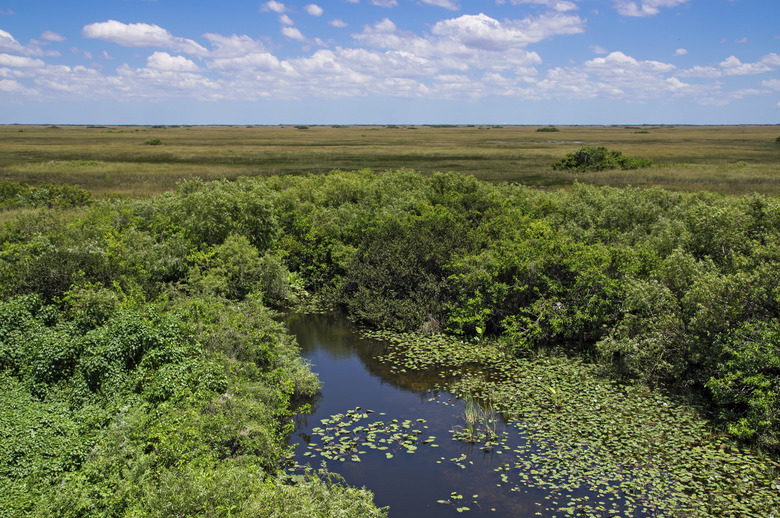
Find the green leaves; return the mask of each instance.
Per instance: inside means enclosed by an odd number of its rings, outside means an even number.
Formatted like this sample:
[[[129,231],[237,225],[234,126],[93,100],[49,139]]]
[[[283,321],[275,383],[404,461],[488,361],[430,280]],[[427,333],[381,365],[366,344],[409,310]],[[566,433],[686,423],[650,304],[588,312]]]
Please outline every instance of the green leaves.
[[[611,151],[604,147],[584,146],[567,155],[553,164],[552,168],[556,170],[567,170],[577,172],[600,171],[610,169],[635,169],[652,166],[652,161],[622,155],[620,151]]]

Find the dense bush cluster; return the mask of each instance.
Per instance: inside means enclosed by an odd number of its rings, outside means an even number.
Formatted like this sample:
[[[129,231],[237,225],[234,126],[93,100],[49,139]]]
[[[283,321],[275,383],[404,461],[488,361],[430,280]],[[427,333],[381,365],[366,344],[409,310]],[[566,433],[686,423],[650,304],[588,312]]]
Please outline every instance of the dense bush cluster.
[[[282,329],[272,321],[265,306],[291,303],[307,292],[319,292],[362,324],[399,330],[444,331],[467,337],[472,348],[491,336],[519,355],[544,347],[597,358],[613,375],[700,395],[727,432],[776,452],[780,449],[780,290],[780,202],[774,197],[674,193],[658,189],[619,189],[584,186],[549,193],[515,185],[491,185],[461,174],[420,175],[411,171],[338,173],[218,182],[184,182],[173,192],[145,201],[102,201],[75,217],[56,212],[23,215],[0,230],[0,339],[2,507],[17,501],[16,514],[192,515],[208,508],[213,515],[246,514],[271,501],[288,506],[296,491],[275,478],[292,397],[318,387]],[[301,487],[323,497],[310,507],[356,505],[366,513],[372,506],[364,493],[355,493],[311,479],[298,481]]]
[[[620,151],[609,150],[604,147],[584,146],[573,152],[570,153],[553,164],[552,168],[556,170],[563,170],[577,172],[599,171],[613,169],[627,170],[648,167],[652,165],[652,161],[648,159],[640,159],[623,155]]]
[[[36,186],[32,186],[15,182],[0,181],[0,210],[15,208],[71,208],[89,205],[92,201],[91,193],[76,186],[47,184]]]
[[[315,478],[280,478],[295,399],[319,391],[319,382],[299,356],[296,344],[266,305],[293,302],[304,286],[285,266],[277,248],[278,225],[270,191],[257,183],[183,183],[177,192],[146,202],[104,202],[78,216],[55,212],[25,214],[3,228],[0,255],[0,474],[0,508],[4,516],[261,516],[382,515],[372,504],[370,493]]]
[[[567,190],[544,192],[513,185],[489,185],[463,175],[439,174],[426,178],[410,172],[375,174],[364,172],[269,180],[268,185],[275,190],[282,239],[279,244],[289,267],[307,279],[309,289],[323,291],[361,323],[403,330],[444,330],[469,337],[497,336],[519,355],[545,346],[598,358],[614,375],[701,396],[711,405],[712,412],[734,435],[774,450],[780,448],[778,408],[780,401],[777,320],[780,296],[780,201],[764,196],[725,197],[708,193],[684,194],[655,189],[614,189],[579,185]]]

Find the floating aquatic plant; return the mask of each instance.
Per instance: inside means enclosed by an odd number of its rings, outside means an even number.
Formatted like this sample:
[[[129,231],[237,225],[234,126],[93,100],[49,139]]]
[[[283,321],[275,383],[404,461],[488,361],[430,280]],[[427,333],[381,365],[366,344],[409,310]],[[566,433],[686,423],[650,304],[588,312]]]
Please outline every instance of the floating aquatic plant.
[[[360,456],[371,450],[383,451],[388,461],[400,453],[414,454],[421,446],[434,446],[435,436],[424,434],[426,420],[421,418],[414,420],[409,419],[401,421],[394,419],[387,421],[380,420],[368,422],[372,410],[363,411],[359,407],[353,410],[333,415],[320,420],[322,426],[314,427],[304,455],[311,458],[321,457],[326,460],[344,462],[348,460],[352,462],[360,462]]]
[[[372,337],[388,340],[388,351],[380,358],[398,370],[435,370],[442,376],[441,388],[467,397],[463,421],[454,437],[476,443],[479,413],[467,399],[490,401],[494,411],[513,424],[519,444],[510,448],[507,439],[499,436],[493,451],[508,458],[496,471],[498,485],[515,493],[540,489],[549,492],[539,511],[584,516],[628,515],[635,516],[679,515],[686,516],[778,516],[775,510],[780,508],[780,464],[730,445],[725,438],[713,433],[707,422],[663,394],[639,386],[623,385],[600,377],[597,367],[575,359],[552,357],[519,360],[484,342],[477,347],[440,336],[373,333]],[[455,466],[466,468],[466,456],[449,459]]]

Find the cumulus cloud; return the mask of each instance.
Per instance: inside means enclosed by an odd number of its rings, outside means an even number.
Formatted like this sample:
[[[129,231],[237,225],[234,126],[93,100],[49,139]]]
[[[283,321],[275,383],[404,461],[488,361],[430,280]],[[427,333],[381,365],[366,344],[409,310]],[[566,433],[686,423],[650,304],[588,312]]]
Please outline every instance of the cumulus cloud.
[[[422,0],[423,3],[436,6],[445,8],[451,10],[456,10],[460,9],[459,5],[455,1],[451,0]]]
[[[371,0],[371,4],[376,6],[388,8],[397,6],[398,4],[397,0]]]
[[[739,76],[766,73],[780,68],[780,54],[772,53],[762,57],[759,61],[752,63],[743,63],[740,59],[735,56],[730,56],[716,66],[696,66],[690,69],[683,71],[682,74],[689,77],[712,78],[727,76]]]
[[[613,52],[604,57],[598,57],[585,63],[586,68],[593,70],[620,75],[629,75],[630,72],[642,71],[655,73],[658,72],[668,72],[677,68],[673,65],[655,61],[639,61],[632,57],[627,55],[622,52]]]
[[[304,7],[306,11],[309,15],[317,17],[321,16],[324,12],[324,10],[319,6],[315,4],[309,4]]]
[[[328,22],[329,24],[330,25],[336,28],[344,28],[348,26],[349,25],[345,22],[339,19],[335,19]]]
[[[780,91],[780,79],[773,79],[771,80],[766,80],[761,82],[762,86],[775,90]]]
[[[287,26],[282,28],[282,34],[287,38],[299,41],[305,42],[306,40],[305,36],[301,32],[298,28]]]
[[[0,51],[9,52],[19,52],[23,50],[22,45],[9,33],[1,29],[0,30]]]
[[[688,52],[686,49],[682,48],[679,48],[675,50],[674,55],[679,56],[683,56],[688,54]]]
[[[731,56],[719,64],[721,69],[725,75],[744,75],[764,73],[780,68],[780,55],[773,53],[761,58],[758,62],[752,63],[742,63],[736,56]]]
[[[45,64],[42,60],[26,57],[7,54],[0,54],[0,66],[4,66],[18,68],[41,68],[45,66]]]
[[[207,53],[206,49],[192,40],[174,36],[161,27],[144,23],[126,24],[113,20],[90,24],[82,28],[82,35],[87,38],[98,39],[129,47],[160,47],[190,54],[202,56]]]
[[[500,51],[515,47],[524,47],[531,43],[540,41],[555,35],[580,33],[584,31],[584,21],[578,17],[558,14],[547,15],[521,20],[501,22],[481,13],[477,15],[465,15],[458,18],[438,22],[432,29],[433,34],[459,42],[467,47],[487,50]]]
[[[283,3],[272,0],[264,3],[264,9],[275,12],[279,14],[284,14],[287,10],[286,6]]]
[[[48,41],[55,42],[62,42],[66,41],[66,38],[59,34],[52,31],[46,30],[41,34],[41,38]]]
[[[288,15],[284,14],[279,17],[279,20],[281,24],[286,26],[290,26],[294,25],[294,23],[290,17]]]
[[[17,80],[4,79],[0,81],[0,92],[11,93],[22,93],[25,89]]]
[[[147,59],[147,67],[152,69],[161,70],[183,72],[199,72],[199,67],[194,62],[182,56],[172,56],[166,52],[156,52]]]
[[[614,4],[618,13],[624,16],[641,17],[647,17],[656,15],[660,12],[660,8],[667,7],[675,7],[687,2],[689,0],[643,0],[638,2],[627,0],[615,0]]]
[[[577,10],[577,6],[574,2],[565,0],[510,0],[511,5],[532,4],[542,5],[548,8],[561,12],[573,10]]]

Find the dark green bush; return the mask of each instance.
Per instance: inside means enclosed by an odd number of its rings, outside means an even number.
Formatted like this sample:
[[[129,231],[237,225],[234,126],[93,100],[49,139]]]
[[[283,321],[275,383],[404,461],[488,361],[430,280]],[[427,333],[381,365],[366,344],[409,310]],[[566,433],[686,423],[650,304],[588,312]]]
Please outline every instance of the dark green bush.
[[[164,144],[162,140],[158,138],[152,138],[145,141],[144,144],[147,145],[155,146],[162,145]]]
[[[620,169],[624,170],[648,167],[652,165],[652,161],[622,155],[620,151],[611,151],[604,147],[584,146],[562,158],[553,164],[552,168],[556,170],[561,170],[577,172],[599,171],[611,169]]]
[[[76,186],[66,185],[45,184],[37,186],[31,186],[19,183],[2,181],[0,185],[0,209],[11,208],[24,208],[28,207],[35,208],[41,207],[50,208],[69,208],[85,206],[92,203],[92,197],[90,192]]]
[[[540,132],[559,132],[560,130],[554,126],[548,126],[546,127],[539,128],[535,131]]]

